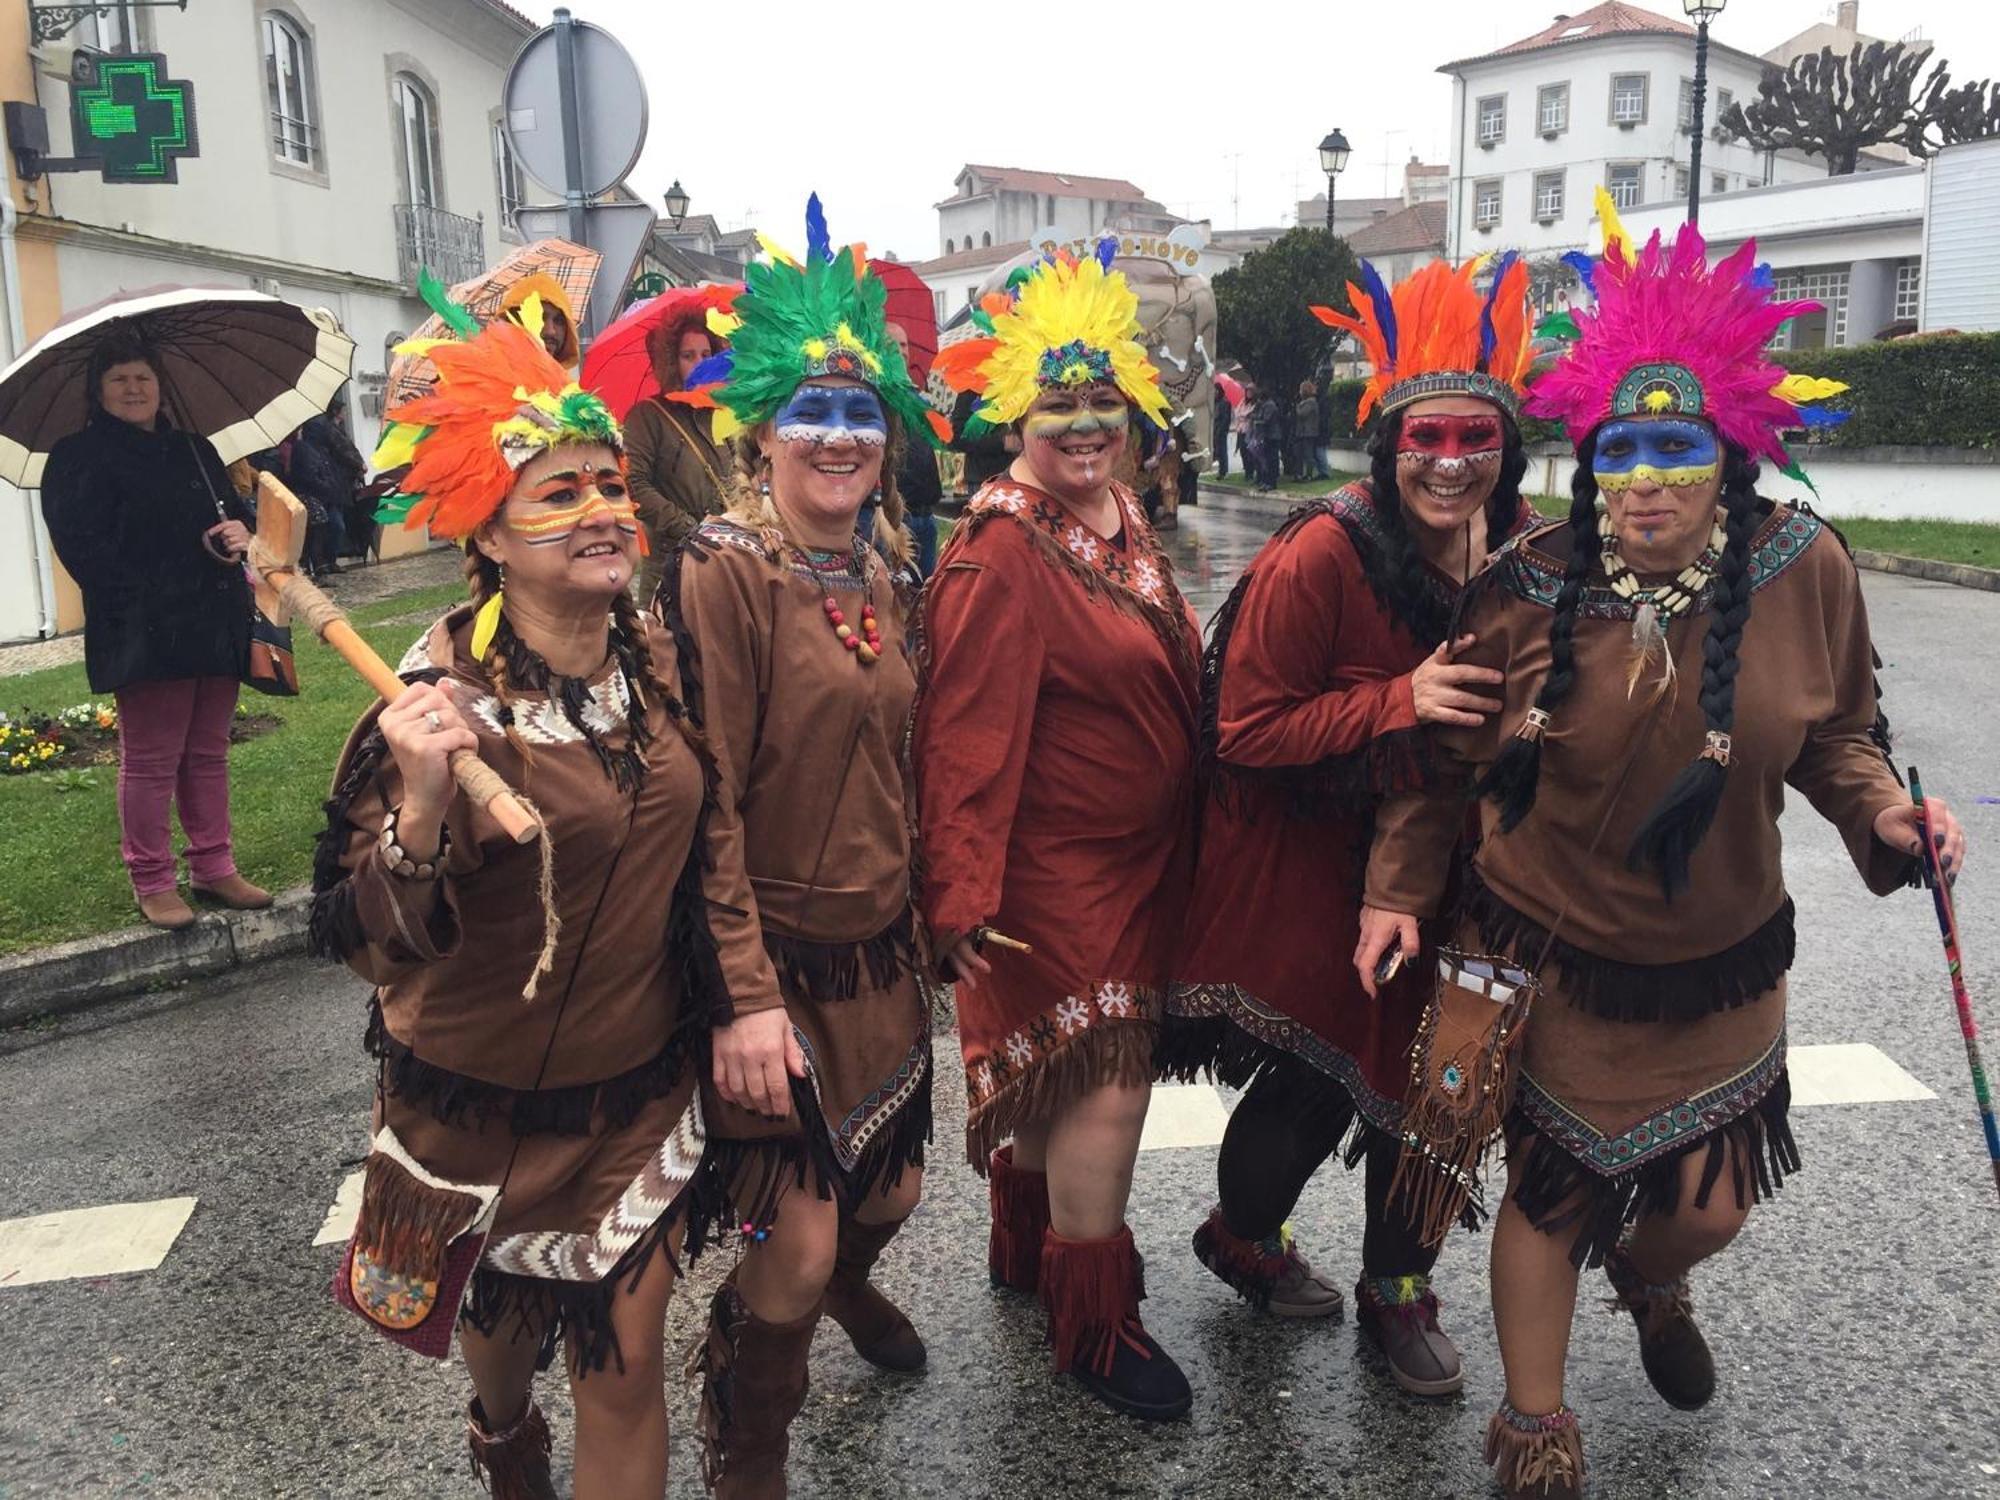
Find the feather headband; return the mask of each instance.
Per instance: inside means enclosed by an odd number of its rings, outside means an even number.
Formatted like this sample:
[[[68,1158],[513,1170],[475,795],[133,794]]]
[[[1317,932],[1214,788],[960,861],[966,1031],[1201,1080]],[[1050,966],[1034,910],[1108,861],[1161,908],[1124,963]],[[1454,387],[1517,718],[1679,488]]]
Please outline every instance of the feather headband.
[[[1811,405],[1848,389],[1843,382],[1787,373],[1766,352],[1774,335],[1791,319],[1822,307],[1816,300],[1777,300],[1770,269],[1756,264],[1754,240],[1711,267],[1698,228],[1685,224],[1670,247],[1656,230],[1644,249],[1635,254],[1610,195],[1600,187],[1595,198],[1605,237],[1604,255],[1579,267],[1595,301],[1591,307],[1545,318],[1540,332],[1571,341],[1566,353],[1536,381],[1527,403],[1531,414],[1562,420],[1573,443],[1580,445],[1599,424],[1614,417],[1680,414],[1710,422],[1723,440],[1809,484],[1781,441],[1784,429],[1837,424],[1847,416]]]
[[[1371,363],[1372,374],[1357,405],[1356,421],[1364,422],[1377,407],[1385,416],[1416,400],[1440,395],[1470,395],[1492,402],[1516,418],[1531,359],[1527,265],[1510,252],[1496,264],[1488,290],[1482,295],[1474,281],[1489,259],[1479,256],[1454,270],[1442,260],[1426,265],[1389,291],[1371,263],[1361,264],[1361,283],[1346,286],[1353,315],[1318,305],[1310,309],[1322,323],[1354,334]]]
[[[1139,342],[1138,301],[1122,273],[1110,269],[1119,241],[1105,237],[1094,256],[1080,259],[1066,252],[1053,252],[1011,273],[1006,289],[989,294],[971,312],[980,334],[941,351],[932,367],[954,390],[980,392],[985,398],[967,425],[969,434],[1018,421],[1044,390],[1109,381],[1156,426],[1164,427],[1168,404],[1158,373]]]
[[[905,429],[939,442],[949,436],[949,424],[930,408],[912,382],[902,354],[887,332],[885,284],[867,267],[865,247],[849,244],[835,255],[820,201],[815,193],[806,208],[807,249],[803,263],[759,234],[770,262],[750,264],[731,311],[710,310],[707,326],[730,346],[700,363],[689,374],[686,390],[670,394],[669,400],[715,411],[713,434],[718,443],[773,418],[805,380],[828,375],[850,377],[871,386]]]
[[[409,341],[396,351],[426,354],[439,372],[436,388],[393,409],[372,461],[378,470],[405,470],[376,514],[378,520],[412,529],[427,525],[435,537],[463,540],[495,514],[512,488],[517,471],[538,453],[569,443],[603,444],[623,456],[623,433],[602,399],[581,389],[541,345],[541,305],[534,295],[523,302],[521,323],[500,317],[482,328],[426,271],[420,275],[420,292],[456,336],[446,339]]]

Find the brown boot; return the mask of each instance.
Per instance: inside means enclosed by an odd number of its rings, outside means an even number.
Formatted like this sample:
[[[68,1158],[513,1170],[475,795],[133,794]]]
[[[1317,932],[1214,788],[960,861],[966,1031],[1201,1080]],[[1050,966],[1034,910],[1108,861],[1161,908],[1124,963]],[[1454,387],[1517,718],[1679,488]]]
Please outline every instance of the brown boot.
[[[731,1280],[724,1283],[713,1299],[708,1333],[690,1363],[690,1372],[704,1377],[700,1414],[704,1480],[718,1500],[784,1500],[790,1423],[802,1406],[809,1386],[807,1360],[813,1333],[823,1311],[820,1305],[790,1324],[770,1324],[752,1314]]]
[[[1361,1278],[1355,1290],[1358,1327],[1378,1344],[1388,1361],[1393,1379],[1405,1390],[1420,1396],[1454,1395],[1463,1388],[1463,1369],[1458,1349],[1438,1323],[1439,1302],[1426,1275]]]
[[[136,903],[144,919],[152,926],[165,930],[180,930],[193,926],[197,915],[176,890],[171,888],[164,891],[146,894],[135,894]]]
[[[232,873],[228,877],[205,885],[191,883],[190,890],[195,895],[236,910],[258,910],[271,907],[273,899],[269,892],[250,883],[239,874]]]
[[[1680,1410],[1697,1410],[1711,1399],[1717,1382],[1713,1357],[1694,1318],[1690,1286],[1685,1276],[1665,1285],[1649,1283],[1633,1263],[1623,1243],[1607,1256],[1603,1266],[1616,1294],[1607,1305],[1631,1312],[1639,1335],[1642,1366],[1655,1389],[1669,1404]]]
[[[1049,1224],[1047,1175],[1014,1166],[1011,1143],[992,1152],[988,1172],[991,1219],[989,1246],[989,1273],[992,1287],[1032,1293],[1037,1289],[1044,1237]]]
[[[1526,1416],[1504,1400],[1489,1422],[1484,1445],[1485,1462],[1493,1466],[1507,1500],[1580,1500],[1585,1470],[1580,1429],[1575,1413],[1564,1405],[1546,1416]]]
[[[496,1433],[489,1428],[477,1397],[469,1405],[467,1430],[472,1472],[494,1500],[559,1500],[550,1472],[551,1436],[544,1416],[531,1398],[520,1416],[511,1425]]]
[[[825,1313],[847,1333],[859,1355],[880,1369],[903,1374],[921,1373],[927,1362],[927,1349],[906,1315],[868,1280],[874,1263],[902,1226],[903,1220],[869,1224],[843,1215],[840,1227],[835,1268],[826,1292]]]

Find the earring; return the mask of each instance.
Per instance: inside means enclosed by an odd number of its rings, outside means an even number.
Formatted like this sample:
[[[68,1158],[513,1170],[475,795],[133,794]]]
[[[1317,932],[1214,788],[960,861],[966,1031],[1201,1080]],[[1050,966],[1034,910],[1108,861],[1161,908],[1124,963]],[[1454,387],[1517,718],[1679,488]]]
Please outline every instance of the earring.
[[[771,492],[768,477],[760,477],[758,481],[758,492],[762,498],[769,499]]]
[[[879,505],[882,499],[882,488],[878,485],[871,491],[868,504],[875,505]]]

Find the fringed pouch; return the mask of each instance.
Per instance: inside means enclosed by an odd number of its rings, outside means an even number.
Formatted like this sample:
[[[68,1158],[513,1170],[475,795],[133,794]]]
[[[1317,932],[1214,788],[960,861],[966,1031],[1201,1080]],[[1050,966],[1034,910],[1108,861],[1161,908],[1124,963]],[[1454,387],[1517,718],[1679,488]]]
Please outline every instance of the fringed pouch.
[[[1412,1046],[1411,1088],[1405,1102],[1402,1149],[1391,1189],[1391,1198],[1400,1198],[1425,1244],[1435,1246],[1469,1210],[1483,1156],[1501,1130],[1511,1100],[1526,1023],[1541,986],[1533,974],[1510,959],[1447,947],[1439,950],[1437,978]]]
[[[332,1287],[335,1300],[389,1340],[426,1357],[444,1359],[449,1355],[453,1330],[474,1269],[483,1252],[499,1206],[500,1187],[450,1183],[427,1172],[404,1148],[392,1129],[384,1125],[376,1134],[366,1163],[361,1206],[355,1229],[340,1262]]]

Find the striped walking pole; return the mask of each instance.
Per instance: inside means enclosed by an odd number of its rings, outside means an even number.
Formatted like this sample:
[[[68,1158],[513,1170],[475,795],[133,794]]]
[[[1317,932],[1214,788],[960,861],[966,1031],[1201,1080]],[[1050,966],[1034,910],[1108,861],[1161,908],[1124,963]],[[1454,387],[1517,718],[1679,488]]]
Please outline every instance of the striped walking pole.
[[[1996,1189],[2000,1189],[2000,1123],[1996,1123],[1995,1109],[1979,1046],[1978,1030],[1964,976],[1957,920],[1950,885],[1938,865],[1938,852],[1933,839],[1918,771],[1913,765],[1908,772],[1911,793],[1919,812],[1925,880],[1931,890],[1945,949],[1951,984],[1965,1042],[1975,1095],[1995,1176]]]

